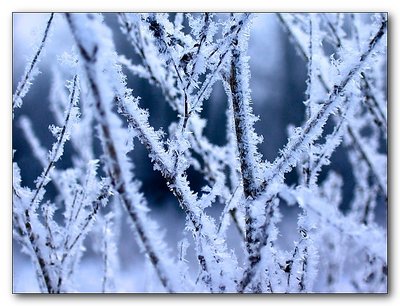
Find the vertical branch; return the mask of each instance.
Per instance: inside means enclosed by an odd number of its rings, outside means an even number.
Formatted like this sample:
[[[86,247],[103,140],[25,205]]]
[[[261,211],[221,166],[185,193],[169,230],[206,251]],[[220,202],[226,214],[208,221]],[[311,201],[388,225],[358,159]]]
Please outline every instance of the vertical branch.
[[[250,72],[248,64],[248,59],[245,54],[247,47],[247,43],[243,37],[245,35],[241,35],[233,41],[231,54],[230,73],[228,80],[234,120],[234,127],[236,135],[236,141],[238,149],[243,186],[244,193],[246,198],[255,198],[261,183],[260,173],[256,170],[260,167],[261,161],[261,156],[257,148],[257,144],[261,142],[260,137],[255,133],[254,124],[257,120],[253,113],[251,105],[249,85]]]
[[[240,54],[240,51],[234,50],[232,54],[229,83],[232,96],[232,102],[236,136],[242,176],[243,188],[246,198],[253,198],[256,196],[259,186],[259,178],[257,172],[257,163],[260,162],[259,154],[256,147],[258,140],[254,130],[253,124],[255,120],[252,114],[252,109],[245,95],[249,93],[244,93],[239,78],[243,72],[241,69],[241,60],[243,60]]]
[[[262,181],[262,176],[259,171],[262,167],[261,156],[257,149],[257,145],[260,141],[254,129],[254,124],[256,120],[251,107],[250,102],[249,82],[250,72],[245,54],[247,45],[240,35],[233,45],[231,57],[229,81],[229,90],[231,95],[230,99],[232,106],[237,147],[239,156],[244,195],[246,199],[245,206],[246,231],[245,235],[246,245],[249,257],[250,267],[251,271],[260,260],[260,239],[257,227],[257,221],[261,216],[257,216],[253,215],[252,211],[254,204],[252,200],[257,197]],[[238,290],[243,291],[255,273],[247,273]],[[269,218],[269,216],[264,217]]]

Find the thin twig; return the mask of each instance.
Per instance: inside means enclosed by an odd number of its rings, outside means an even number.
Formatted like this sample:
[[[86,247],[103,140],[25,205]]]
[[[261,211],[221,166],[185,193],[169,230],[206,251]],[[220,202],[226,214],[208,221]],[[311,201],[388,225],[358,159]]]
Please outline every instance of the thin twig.
[[[31,61],[29,66],[17,87],[16,91],[13,96],[13,109],[17,107],[21,107],[22,101],[21,99],[26,95],[26,90],[27,86],[30,86],[29,80],[31,79],[32,73],[34,69],[38,63],[39,57],[41,54],[47,40],[50,27],[52,23],[54,17],[54,13],[51,13],[49,18],[40,44],[38,49],[35,54],[32,61]]]

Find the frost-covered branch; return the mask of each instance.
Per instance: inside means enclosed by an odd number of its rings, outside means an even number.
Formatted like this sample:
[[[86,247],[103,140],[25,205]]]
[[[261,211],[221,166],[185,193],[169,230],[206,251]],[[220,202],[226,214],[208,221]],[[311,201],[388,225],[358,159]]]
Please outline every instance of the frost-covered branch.
[[[382,133],[386,140],[387,138],[387,119],[385,115],[385,111],[381,109],[380,104],[378,103],[367,75],[363,72],[361,72],[361,77],[360,81],[362,85],[361,88],[368,110],[374,118],[374,123],[378,126]],[[340,50],[344,45],[335,28],[327,16],[323,14],[325,22],[327,24],[334,41],[336,44],[338,50]],[[356,22],[353,22],[353,33],[356,39],[356,43],[358,48],[360,48],[358,30]],[[354,14],[351,15],[354,16]]]
[[[46,25],[40,44],[32,59],[25,68],[25,72],[21,79],[13,96],[13,108],[20,108],[23,102],[22,100],[28,92],[32,83],[33,79],[39,72],[37,66],[40,60],[41,55],[44,48],[49,35],[49,31],[53,21],[54,13],[51,13]]]
[[[43,195],[43,190],[44,186],[48,184],[49,180],[49,174],[52,169],[54,165],[63,153],[64,144],[68,140],[69,136],[69,132],[71,128],[71,125],[78,115],[77,110],[73,108],[77,104],[79,93],[77,82],[77,76],[74,76],[70,97],[70,101],[69,106],[66,112],[66,116],[64,124],[61,128],[56,127],[52,127],[52,133],[57,137],[57,141],[53,145],[48,157],[48,163],[41,175],[36,184],[36,189],[31,201],[30,207],[36,206],[40,201]]]
[[[323,128],[330,115],[338,108],[341,107],[343,102],[341,97],[350,80],[360,72],[365,61],[386,32],[386,22],[383,22],[381,26],[375,35],[371,40],[366,49],[362,54],[349,69],[347,73],[338,84],[335,84],[328,97],[321,106],[318,111],[314,113],[302,128],[296,129],[278,158],[276,158],[271,167],[265,172],[265,180],[262,185],[260,194],[270,194],[264,203],[268,203],[276,192],[277,185],[283,182],[285,173],[291,170],[297,163],[300,159],[302,154],[307,151],[308,147],[322,134]],[[243,291],[250,282],[255,273],[254,271],[260,262],[260,255],[256,249],[255,255],[250,254],[254,259],[250,269],[246,271],[238,291]]]
[[[141,110],[137,107],[136,103],[126,105],[122,99],[117,99],[121,114],[126,118],[131,128],[136,132],[139,139],[146,147],[153,162],[156,170],[159,170],[167,181],[167,185],[176,197],[187,216],[189,222],[198,244],[198,259],[201,265],[202,270],[208,275],[205,279],[206,285],[213,287],[212,282],[217,282],[210,277],[212,271],[209,262],[222,261],[222,256],[226,251],[223,247],[215,244],[211,241],[216,234],[216,228],[214,222],[204,213],[203,209],[190,188],[186,173],[179,172],[171,161],[160,143],[159,138],[149,126],[147,120],[141,116]],[[209,247],[212,249],[206,251],[205,255],[202,250]],[[220,287],[219,290],[224,290]]]
[[[47,257],[45,253],[44,255],[41,238],[38,234],[40,232],[44,232],[42,226],[37,219],[37,215],[33,213],[27,203],[32,196],[33,192],[26,188],[21,187],[21,182],[20,171],[17,165],[14,162],[13,169],[14,176],[13,185],[13,212],[14,222],[13,227],[17,229],[22,243],[29,249],[31,257],[36,267],[36,272],[38,276],[40,286],[42,291],[49,293],[55,293],[55,287]]]
[[[256,221],[258,217],[252,214],[252,206],[254,206],[252,199],[256,198],[263,180],[261,156],[257,148],[257,144],[261,142],[260,137],[255,133],[254,126],[256,118],[253,114],[250,102],[250,94],[248,81],[250,73],[246,56],[247,43],[244,38],[245,34],[238,37],[238,39],[232,47],[232,55],[230,67],[229,84],[229,89],[228,93],[233,112],[235,133],[240,163],[243,188],[246,204],[245,203],[246,219],[246,245],[249,256],[249,260],[251,268],[259,261],[259,248],[260,242],[256,232]],[[252,277],[248,272],[241,284],[239,291],[243,291]]]
[[[382,175],[380,171],[374,167],[373,157],[369,154],[365,148],[362,143],[363,141],[355,130],[350,121],[347,125],[347,133],[349,138],[348,145],[354,148],[360,158],[364,160],[370,169],[380,187],[381,191],[386,195],[386,187],[385,180]],[[289,24],[282,15],[283,14],[278,14],[279,19],[282,24],[289,35],[296,48],[305,61],[308,59],[307,53],[305,48],[296,34]],[[322,73],[318,73],[317,77],[322,87],[324,88],[326,92],[329,92],[329,86],[326,80],[327,76]],[[381,30],[385,31],[387,19],[382,24],[380,31],[377,33],[381,33]],[[361,78],[361,82],[366,79],[364,71],[360,71]],[[338,114],[341,116],[345,116],[340,109],[338,109]],[[336,43],[342,45],[340,40]],[[368,92],[366,98],[368,101]],[[380,108],[375,108],[376,111]],[[378,123],[380,120],[378,118]],[[333,28],[333,25],[330,26]]]
[[[298,155],[302,150],[306,149],[306,145],[311,143],[321,135],[322,129],[331,113],[342,104],[341,96],[350,80],[361,70],[363,65],[370,53],[371,53],[386,31],[386,21],[385,21],[370,42],[367,49],[362,54],[348,72],[338,84],[334,85],[333,89],[330,91],[329,96],[324,102],[319,111],[307,121],[303,128],[296,130],[294,135],[282,151],[280,157],[275,160],[271,168],[267,170],[266,179],[266,186],[270,185],[274,179],[282,175],[291,169],[291,167],[295,165]]]
[[[253,114],[250,102],[250,97],[248,79],[250,72],[245,58],[244,51],[239,49],[245,47],[236,45],[232,50],[232,57],[230,71],[229,83],[235,126],[235,130],[241,167],[243,186],[245,196],[253,198],[255,197],[262,181],[262,176],[259,172],[261,161],[261,156],[257,149],[257,145],[261,140],[254,130],[254,124],[257,119]],[[244,44],[240,40],[237,44]]]
[[[103,88],[110,80],[104,73],[105,63],[101,62],[104,56],[112,56],[113,52],[109,31],[105,26],[101,24],[100,17],[93,15],[66,14],[66,18],[77,45],[80,52],[81,60],[83,61],[87,79],[95,102],[96,118],[99,125],[99,132],[105,157],[105,169],[110,177],[112,186],[119,195],[132,221],[139,238],[164,287],[170,292],[174,292],[174,285],[170,277],[165,260],[162,260],[161,254],[166,251],[157,248],[152,244],[158,240],[151,235],[145,226],[145,215],[141,211],[146,205],[142,196],[139,192],[136,184],[132,183],[132,175],[129,170],[131,166],[121,166],[128,162],[124,152],[119,151],[116,145],[120,140],[121,134],[124,134],[120,127],[121,123],[111,111],[111,104],[113,100],[113,88],[110,86]],[[87,24],[89,27],[84,30],[80,28],[82,24]],[[92,41],[87,41],[85,34],[92,36]],[[100,37],[96,30],[100,30],[104,36]]]

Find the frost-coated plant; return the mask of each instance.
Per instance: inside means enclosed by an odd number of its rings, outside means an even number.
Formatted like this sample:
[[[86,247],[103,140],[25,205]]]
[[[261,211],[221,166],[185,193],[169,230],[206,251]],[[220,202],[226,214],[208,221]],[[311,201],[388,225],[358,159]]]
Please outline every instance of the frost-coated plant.
[[[376,222],[374,211],[377,205],[387,207],[387,107],[386,82],[387,16],[383,14],[313,14],[276,14],[276,18],[296,48],[299,58],[307,63],[304,123],[300,126],[288,128],[289,138],[274,160],[265,160],[258,146],[264,139],[256,133],[255,122],[261,120],[253,112],[250,84],[251,76],[248,51],[250,30],[257,14],[201,14],[117,13],[120,30],[131,47],[132,59],[120,54],[113,40],[113,30],[105,23],[102,14],[49,14],[41,36],[13,95],[13,117],[30,146],[33,155],[43,168],[32,189],[22,185],[23,174],[15,159],[13,165],[13,236],[32,261],[41,293],[81,292],[82,285],[79,281],[80,265],[90,243],[102,265],[98,281],[102,292],[117,292],[121,268],[119,253],[121,235],[134,238],[143,255],[137,273],[152,269],[148,291],[164,292],[263,293],[351,292],[387,292],[387,229]],[[132,161],[127,154],[136,148],[132,145],[136,138],[145,147],[154,170],[160,174],[186,216],[185,230],[176,248],[152,215]],[[28,113],[23,114],[23,108],[44,56],[53,27],[65,27],[74,45],[70,53],[61,55],[59,61],[51,61],[53,74],[50,84],[49,107],[56,122],[48,128],[55,139],[50,148],[45,148],[36,135]],[[138,76],[160,90],[177,119],[163,129],[157,130],[148,122],[152,115],[141,106],[141,100],[128,85],[126,72]],[[218,147],[206,137],[203,105],[209,102],[216,81],[223,84],[227,103],[226,144]],[[346,151],[355,180],[348,210],[341,209],[343,178],[330,167],[331,155],[340,147]],[[294,206],[298,208],[297,231],[288,250],[279,241],[287,239],[280,229],[285,212]],[[199,193],[193,190],[188,173],[190,167],[203,178],[205,184]],[[68,142],[72,149],[72,166],[66,169],[58,166]],[[121,233],[122,220],[128,219],[133,233]],[[297,172],[298,184],[288,184],[286,174]],[[214,207],[223,204],[220,216],[211,216]],[[45,194],[50,184],[55,188],[55,197]],[[230,237],[229,227],[234,228],[235,238]]]

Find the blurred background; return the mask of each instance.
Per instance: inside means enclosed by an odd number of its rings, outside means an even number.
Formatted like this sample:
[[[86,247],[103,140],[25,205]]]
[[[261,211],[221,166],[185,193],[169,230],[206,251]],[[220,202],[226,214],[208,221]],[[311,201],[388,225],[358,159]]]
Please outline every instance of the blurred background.
[[[306,63],[298,55],[274,13],[259,13],[253,22],[249,45],[252,96],[254,112],[261,120],[256,123],[256,132],[264,137],[264,141],[259,147],[265,159],[272,162],[287,141],[287,128],[289,124],[299,126],[304,122],[304,107],[307,73]],[[42,168],[33,155],[18,125],[19,117],[24,114],[32,120],[34,131],[44,147],[49,149],[54,139],[48,129],[49,124],[54,124],[55,120],[49,108],[49,85],[52,65],[63,52],[70,52],[73,44],[69,31],[60,15],[56,17],[50,39],[42,57],[39,67],[41,74],[37,76],[30,91],[24,99],[24,103],[21,109],[16,109],[13,122],[13,139],[14,159],[21,169],[23,186],[34,187],[34,181],[40,175]],[[154,172],[145,149],[139,142],[135,141],[135,148],[129,155],[135,165],[135,175],[142,183],[142,191],[147,198],[152,211],[150,215],[166,229],[171,248],[175,248],[177,242],[181,239],[185,224],[184,216],[177,202],[166,186],[165,181],[158,172]],[[35,42],[40,39],[48,14],[30,13],[26,14],[14,13],[13,18],[13,93],[23,73],[27,60],[31,55]],[[132,88],[134,95],[141,97],[141,106],[148,109],[150,113],[150,124],[157,129],[161,127],[166,131],[170,122],[176,119],[176,115],[166,102],[160,90],[146,81],[128,73],[128,87]],[[226,141],[225,129],[227,100],[221,82],[217,82],[209,101],[205,101],[202,117],[207,119],[206,134],[212,143],[223,145]],[[118,289],[129,291],[133,288],[141,288],[144,284],[132,276],[142,260],[134,240],[125,238],[131,237],[131,231],[125,224],[120,239],[119,251],[121,258],[121,273],[126,276]],[[14,291],[35,291],[35,280],[27,283],[27,279],[34,279],[34,272],[30,266],[29,258],[21,253],[19,244],[14,243]],[[331,168],[341,175],[344,181],[342,209],[346,210],[351,199],[354,185],[354,180],[350,165],[342,145],[332,156]],[[118,52],[135,61],[137,57],[119,27],[116,14],[105,14],[105,22],[113,31],[113,38]],[[283,248],[290,248],[296,236],[296,224],[286,223],[280,230],[285,240],[281,242]],[[56,166],[60,168],[72,167],[71,157],[72,149],[68,142],[65,148],[65,153]],[[203,185],[203,179],[196,173],[190,170],[189,179],[194,190],[199,190]],[[80,277],[85,278],[86,287],[82,290],[96,291],[97,281],[83,272]],[[299,209],[281,205],[281,211],[285,218],[296,218]],[[378,223],[385,225],[386,213],[383,205],[378,205],[377,212]],[[51,199],[56,196],[54,187],[49,183],[45,197]],[[287,175],[287,183],[294,184],[297,180],[296,170]],[[88,260],[82,271],[96,265],[96,259]],[[326,166],[319,179],[324,179],[326,172]],[[92,254],[88,245],[87,258]]]

